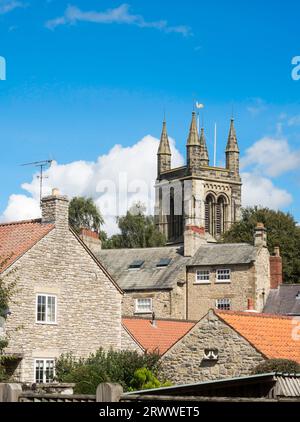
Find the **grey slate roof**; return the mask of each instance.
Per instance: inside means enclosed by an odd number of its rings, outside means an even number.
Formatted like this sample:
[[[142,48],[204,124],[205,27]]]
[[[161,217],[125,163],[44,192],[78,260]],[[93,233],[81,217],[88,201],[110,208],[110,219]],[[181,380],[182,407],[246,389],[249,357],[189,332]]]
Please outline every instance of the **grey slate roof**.
[[[274,289],[270,290],[263,312],[266,313],[276,314],[291,315],[300,315],[300,284],[281,284],[278,289]],[[299,292],[299,298],[296,297]]]
[[[235,264],[247,264],[255,260],[256,254],[256,247],[246,244],[202,244],[193,258],[183,257],[183,246],[181,245],[152,248],[126,249],[113,249],[103,250],[97,254],[97,257],[123,290],[151,290],[172,289],[179,282],[185,283],[185,269],[187,265],[196,266],[228,265]],[[140,269],[128,269],[129,265],[135,260],[142,260],[144,262]],[[171,259],[170,263],[167,267],[158,268],[157,265],[161,259]]]
[[[243,243],[239,243],[225,244],[219,243],[221,244],[206,244],[201,246],[190,261],[188,265],[224,265],[245,264],[253,262],[256,258],[256,248],[249,244]]]
[[[114,278],[123,290],[163,289],[172,289],[179,279],[185,276],[184,270],[185,266],[189,259],[183,256],[183,246],[171,246],[152,248],[124,249],[119,249],[103,250],[96,256]],[[140,260],[145,261],[140,269],[128,269],[129,265],[136,260]],[[158,268],[157,265],[160,259],[171,259],[169,266]]]

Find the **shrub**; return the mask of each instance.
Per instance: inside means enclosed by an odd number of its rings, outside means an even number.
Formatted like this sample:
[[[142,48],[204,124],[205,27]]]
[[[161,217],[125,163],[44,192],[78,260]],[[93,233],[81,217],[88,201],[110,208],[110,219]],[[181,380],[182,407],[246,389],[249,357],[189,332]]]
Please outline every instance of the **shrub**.
[[[133,377],[132,381],[131,381],[129,390],[132,391],[146,389],[150,389],[170,386],[171,384],[172,383],[168,382],[161,383],[152,372],[148,369],[144,367],[145,368],[140,368],[135,371]]]
[[[151,371],[156,377],[159,370],[159,355],[155,353],[141,355],[134,351],[117,351],[111,350],[107,352],[100,348],[95,354],[91,354],[87,359],[75,359],[73,355],[69,353],[60,356],[56,362],[56,379],[61,382],[73,382],[76,384],[74,392],[82,394],[94,394],[99,383],[106,382],[113,382],[121,384],[126,392],[130,388],[135,371],[140,368],[145,368]]]
[[[256,367],[254,368],[253,373],[254,374],[258,374],[274,372],[293,373],[300,373],[300,363],[299,365],[296,361],[285,359],[270,359],[260,364]]]

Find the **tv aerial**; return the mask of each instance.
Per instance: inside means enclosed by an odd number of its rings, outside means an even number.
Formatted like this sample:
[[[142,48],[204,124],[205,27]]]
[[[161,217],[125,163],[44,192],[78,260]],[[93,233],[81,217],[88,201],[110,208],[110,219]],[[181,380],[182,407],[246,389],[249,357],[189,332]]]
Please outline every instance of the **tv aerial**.
[[[46,160],[42,161],[39,161],[21,164],[21,166],[31,166],[38,167],[40,171],[40,173],[37,177],[39,178],[40,182],[40,202],[42,198],[43,188],[43,180],[48,177],[46,176],[44,176],[44,170],[50,167],[53,161],[54,160]]]

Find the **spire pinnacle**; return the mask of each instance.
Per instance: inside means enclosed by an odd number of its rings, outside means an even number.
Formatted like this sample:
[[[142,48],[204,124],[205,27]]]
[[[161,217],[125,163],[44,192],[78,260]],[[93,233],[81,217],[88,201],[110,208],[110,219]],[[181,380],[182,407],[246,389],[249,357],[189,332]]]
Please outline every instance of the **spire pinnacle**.
[[[235,119],[231,118],[230,127],[227,144],[226,148],[226,152],[239,152],[236,133],[234,125],[234,120]]]
[[[207,146],[204,132],[204,128],[202,126],[200,133],[200,140],[199,138],[200,146],[200,160],[202,165],[209,165],[209,159]]]
[[[166,121],[164,117],[160,141],[158,152],[158,154],[163,155],[171,155],[171,152],[168,138],[166,126]]]
[[[191,122],[189,134],[187,142],[187,146],[191,146],[193,145],[200,146],[198,135],[197,125],[196,118],[196,114],[194,110],[192,113],[192,120]]]

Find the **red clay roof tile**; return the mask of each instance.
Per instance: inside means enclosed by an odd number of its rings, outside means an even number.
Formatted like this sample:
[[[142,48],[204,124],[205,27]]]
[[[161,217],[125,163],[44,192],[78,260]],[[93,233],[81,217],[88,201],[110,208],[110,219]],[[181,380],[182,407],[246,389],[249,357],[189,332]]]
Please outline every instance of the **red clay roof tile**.
[[[54,228],[54,224],[45,224],[41,223],[41,219],[31,220],[0,224],[0,265],[1,263],[0,272],[2,272],[10,266],[15,261],[19,258]]]
[[[294,318],[285,316],[246,312],[222,311],[216,311],[216,314],[236,331],[249,341],[252,345],[268,358],[282,358],[294,360],[300,363],[300,338],[298,339],[300,332],[300,321]]]
[[[176,320],[156,320],[156,326],[152,326],[151,320],[139,318],[123,318],[122,321],[123,325],[135,340],[146,350],[150,352],[158,351],[162,355],[174,344],[186,334],[195,324],[194,322],[180,321]]]

